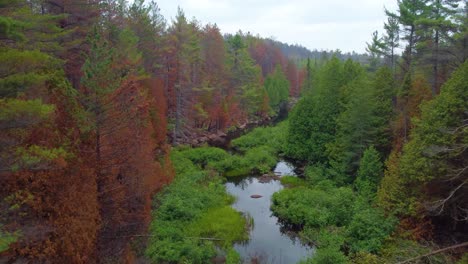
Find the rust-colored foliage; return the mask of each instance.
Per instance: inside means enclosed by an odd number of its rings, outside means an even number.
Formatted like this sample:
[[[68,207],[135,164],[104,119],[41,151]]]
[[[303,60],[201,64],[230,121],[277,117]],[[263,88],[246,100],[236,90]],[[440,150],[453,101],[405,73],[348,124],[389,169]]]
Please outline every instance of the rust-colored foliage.
[[[290,91],[289,89],[290,95],[291,97],[295,97],[295,98],[299,97],[300,93],[300,87],[302,86],[303,76],[301,76],[300,72],[297,68],[296,64],[293,61],[289,60],[287,65],[286,72],[286,76],[289,81],[290,85]]]
[[[55,111],[49,119],[34,126],[29,127],[22,132],[22,146],[40,145],[45,148],[55,148],[60,147],[68,153],[33,168],[24,167],[16,171],[1,173],[1,189],[0,202],[2,209],[2,222],[5,221],[7,229],[19,231],[21,235],[17,242],[5,253],[13,259],[23,257],[31,261],[44,262],[52,260],[62,263],[87,263],[95,261],[95,254],[96,238],[100,220],[97,199],[97,190],[94,169],[89,166],[90,162],[87,158],[86,145],[81,143],[79,139],[79,131],[74,118],[71,114],[78,110],[70,97],[62,93],[63,89],[56,89],[55,84],[50,83],[49,92],[42,90],[43,100],[48,103],[56,106]]]
[[[406,141],[410,131],[413,127],[411,119],[420,117],[420,106],[422,102],[426,101],[431,99],[431,93],[430,86],[423,76],[417,75],[411,83],[409,90],[405,96],[400,96],[397,101],[398,114],[393,124],[394,141],[393,145],[396,150],[401,151],[403,145]]]
[[[119,256],[129,245],[133,236],[144,233],[150,220],[151,196],[163,185],[170,181],[172,177],[165,147],[165,137],[158,134],[165,132],[164,104],[158,106],[156,102],[164,102],[161,81],[156,80],[142,82],[129,77],[112,96],[114,106],[110,117],[103,125],[101,169],[98,182],[100,186],[99,200],[101,209],[102,223],[99,238],[99,252],[102,258],[108,259],[113,256]]]
[[[252,57],[256,62],[261,67],[263,76],[265,77],[269,74],[273,72],[275,68],[278,63],[284,69],[286,69],[288,64],[287,60],[279,48],[279,47],[275,46],[273,42],[267,40],[263,40],[259,39],[248,49]]]
[[[398,228],[399,229],[398,233],[406,235],[409,238],[413,240],[423,241],[427,241],[432,239],[433,232],[434,226],[429,218],[405,218],[400,221]]]

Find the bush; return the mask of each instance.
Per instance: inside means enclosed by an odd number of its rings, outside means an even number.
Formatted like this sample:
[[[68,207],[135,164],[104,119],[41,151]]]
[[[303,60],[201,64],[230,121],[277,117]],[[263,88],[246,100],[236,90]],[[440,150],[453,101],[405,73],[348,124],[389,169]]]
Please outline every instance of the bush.
[[[195,236],[219,239],[225,248],[229,247],[234,242],[248,239],[248,234],[245,232],[246,228],[246,221],[241,214],[229,206],[224,206],[224,207],[212,209],[206,212],[188,227],[189,233],[194,234]]]
[[[355,214],[351,222],[347,228],[347,241],[352,252],[362,251],[372,253],[377,253],[380,249],[384,241],[391,233],[394,229],[396,222],[394,218],[386,218],[382,210],[370,207],[359,210]]]
[[[253,171],[261,173],[267,173],[271,171],[274,167],[276,165],[277,161],[276,155],[273,149],[267,146],[262,146],[251,149],[247,151],[242,162],[244,166],[249,168]]]
[[[378,264],[382,263],[382,259],[381,261],[378,256],[372,254],[367,252],[357,252],[356,254],[352,255],[351,260],[352,263],[357,264]]]
[[[219,148],[211,147],[201,147],[197,148],[190,149],[183,151],[184,158],[185,157],[190,160],[195,164],[201,166],[202,168],[206,166],[208,163],[217,162],[224,160],[229,158],[230,155],[224,150]]]
[[[280,179],[281,183],[285,186],[289,187],[293,187],[306,186],[306,182],[302,179],[296,176],[282,176]]]
[[[306,228],[300,232],[300,236],[306,239],[309,243],[311,242],[315,245],[320,248],[329,247],[340,249],[343,245],[345,241],[345,233],[343,227],[329,226],[324,228]]]
[[[223,174],[227,177],[231,177],[248,175],[250,173],[268,173],[276,165],[277,161],[276,155],[273,150],[269,147],[265,146],[260,146],[247,150],[244,156],[234,155],[228,156],[228,157],[218,161],[209,163],[208,166],[213,168]]]
[[[304,262],[300,262],[300,264],[344,264],[348,263],[348,260],[346,256],[338,249],[330,247],[325,247],[327,248],[318,248],[315,252],[314,256],[306,261]]]
[[[249,133],[243,136],[236,139],[232,140],[231,145],[234,148],[243,152],[246,152],[250,149],[257,147],[264,146],[268,146],[273,150],[275,154],[282,152],[286,141],[287,127],[287,122],[283,122],[273,127],[260,127],[255,129]]]
[[[336,188],[329,191],[321,190],[317,188],[312,189],[301,187],[291,189],[285,189],[272,195],[272,204],[271,208],[275,215],[287,223],[298,226],[323,227],[331,225],[342,226],[347,224],[351,218],[352,212],[349,208],[349,204],[353,202],[353,191],[349,188]]]
[[[194,165],[191,159],[201,163],[213,160],[211,154],[218,151],[212,148],[201,150],[199,157],[195,155],[196,151],[189,149],[174,151],[171,156],[177,175],[172,184],[167,187],[155,197],[154,204],[157,209],[154,213],[150,227],[151,239],[145,253],[155,263],[191,261],[189,263],[207,263],[216,253],[215,246],[227,248],[231,245],[233,241],[242,240],[247,236],[245,219],[237,212],[227,205],[233,202],[233,198],[227,194],[220,178],[201,170],[200,166]],[[212,236],[222,240],[203,240],[198,238],[202,236]]]
[[[226,258],[226,264],[241,264],[241,257],[239,253],[233,249],[231,248],[228,252]]]

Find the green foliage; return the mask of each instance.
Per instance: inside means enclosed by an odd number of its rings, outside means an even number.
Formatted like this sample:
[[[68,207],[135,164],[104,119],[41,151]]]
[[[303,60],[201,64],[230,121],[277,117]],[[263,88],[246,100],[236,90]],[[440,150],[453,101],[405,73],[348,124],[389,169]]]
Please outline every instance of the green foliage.
[[[1,16],[0,19],[0,37],[3,39],[24,40],[25,36],[20,32],[21,27],[25,26],[24,25],[24,21],[23,23],[17,20],[7,17]]]
[[[23,127],[27,125],[31,125],[36,123],[46,118],[54,111],[55,107],[52,105],[44,104],[40,99],[30,100],[4,99],[0,99],[0,106],[2,110],[0,113],[0,121],[5,124],[5,128]]]
[[[357,173],[357,177],[355,183],[356,188],[359,194],[373,200],[377,191],[377,187],[379,186],[382,176],[383,172],[383,165],[380,160],[380,156],[376,149],[372,146],[366,150],[360,162],[359,169]]]
[[[468,263],[468,253],[464,253],[462,257],[456,264],[461,264]]]
[[[280,180],[283,185],[289,187],[294,187],[305,186],[307,183],[302,179],[296,176],[282,176]]]
[[[348,263],[348,258],[338,249],[331,247],[326,247],[324,248],[318,248],[315,252],[314,256],[306,261],[300,262],[298,263],[303,264],[344,264]]]
[[[278,110],[281,104],[286,103],[289,96],[289,89],[290,85],[288,80],[285,75],[280,65],[277,65],[274,72],[266,77],[264,84],[266,90],[269,98],[270,105],[274,110]]]
[[[315,245],[319,248],[325,248],[325,247],[338,249],[339,250],[343,245],[345,241],[345,235],[343,227],[330,226],[322,228],[311,228],[307,227],[299,233],[301,237],[308,241],[313,241],[314,245]]]
[[[267,114],[269,106],[265,103],[266,91],[264,86],[260,85],[262,78],[262,74],[261,69],[250,56],[247,47],[242,38],[241,34],[238,33],[233,36],[228,37],[226,45],[227,44],[228,61],[226,66],[232,74],[232,78],[233,84],[241,90],[240,103],[241,107],[246,110],[250,117],[253,118]]]
[[[0,79],[0,96],[5,97],[14,97],[27,93],[31,87],[36,90],[48,80],[52,78],[53,74],[59,70],[59,67],[63,65],[60,60],[37,50],[24,50],[0,48],[2,55],[0,58],[0,75],[2,76]]]
[[[245,240],[246,236],[245,230],[246,224],[245,219],[237,212],[228,206],[233,201],[232,197],[228,196],[220,179],[201,169],[184,155],[194,158],[192,149],[177,151],[173,151],[171,158],[175,167],[177,176],[173,183],[155,197],[155,204],[157,209],[154,213],[149,232],[153,235],[145,254],[154,262],[161,262],[166,261],[178,263],[188,260],[192,263],[205,263],[216,254],[215,245],[227,248],[235,241]],[[221,240],[213,240],[199,239],[206,236]],[[216,150],[205,148],[203,152],[209,153]]]
[[[329,190],[322,190],[317,188],[311,189],[302,187],[291,189],[285,189],[272,195],[272,204],[271,208],[275,215],[287,223],[298,226],[321,227],[325,227],[331,225],[341,226],[345,225],[351,220],[352,212],[349,208],[349,203],[354,200],[352,189],[342,187]]]
[[[382,210],[370,207],[368,204],[363,208],[358,208],[347,228],[347,242],[352,252],[364,251],[371,253],[377,253],[381,248],[384,241],[391,233],[394,229],[396,222],[394,218],[386,218]]]
[[[241,257],[239,253],[233,249],[230,249],[226,257],[226,264],[241,264]]]
[[[31,168],[40,167],[39,165],[56,160],[60,158],[65,159],[71,156],[62,148],[48,148],[41,146],[33,145],[26,148],[22,147],[17,147],[15,155],[19,158],[16,162],[12,164],[12,170],[17,171],[21,168]]]
[[[2,226],[0,223],[0,253],[7,250],[9,247],[9,245],[16,242],[18,238],[18,235],[2,231]]]
[[[219,148],[211,147],[198,147],[200,148],[195,148],[184,150],[183,153],[184,157],[188,159],[195,164],[201,166],[202,168],[209,164],[218,162],[223,161],[230,158],[230,155],[225,151]]]
[[[334,142],[326,146],[331,160],[330,162],[337,174],[336,179],[337,182],[352,182],[348,177],[356,172],[360,159],[364,151],[369,145],[374,143],[376,138],[375,131],[375,116],[373,115],[375,107],[369,84],[365,76],[361,75],[359,77],[347,85],[346,89],[349,94],[344,100],[347,101],[344,111],[337,117],[337,133]]]
[[[330,163],[333,169],[333,176],[335,181],[339,183],[346,182],[350,184],[359,166],[360,160],[364,152],[369,146],[374,145],[380,151],[388,151],[390,134],[389,124],[392,117],[393,78],[390,70],[386,68],[379,69],[373,81],[369,81],[367,77],[363,74],[362,68],[351,65],[348,67],[352,73],[348,79],[350,80],[344,88],[342,100],[344,109],[338,117],[336,121],[337,125],[336,137],[333,143],[328,144],[327,148],[329,155]]]
[[[392,137],[391,129],[390,125],[394,118],[393,104],[392,100],[396,95],[395,82],[391,68],[386,67],[382,67],[377,70],[374,77],[371,81],[372,91],[372,101],[376,104],[373,110],[373,125],[375,129],[376,136],[374,144],[377,149],[387,155],[390,147],[389,145],[391,141]]]
[[[181,161],[187,163],[183,159],[188,159],[195,164],[200,166],[214,169],[225,176],[230,177],[243,176],[252,173],[262,174],[270,172],[277,162],[277,156],[281,150],[285,137],[285,123],[282,123],[277,126],[257,128],[247,134],[232,141],[231,143],[234,148],[242,152],[239,154],[229,154],[225,151],[221,149],[207,147],[183,150],[184,156]]]
[[[241,156],[237,155],[232,155],[224,159],[217,162],[210,163],[209,166],[224,174],[226,177],[244,176],[250,173],[259,173],[261,174],[270,172],[277,162],[276,152],[271,148],[267,146],[260,146],[248,150],[245,154]]]
[[[405,145],[400,161],[399,174],[402,188],[408,196],[397,199],[397,203],[404,203],[406,209],[401,212],[409,215],[416,213],[422,202],[428,202],[442,198],[449,197],[443,204],[434,204],[436,210],[441,210],[440,213],[445,213],[443,208],[452,208],[461,217],[466,214],[455,208],[461,208],[467,201],[465,196],[454,187],[443,189],[436,193],[432,193],[430,197],[425,197],[421,187],[431,184],[447,184],[443,182],[450,181],[452,186],[462,186],[467,180],[467,174],[461,172],[467,167],[462,165],[466,160],[465,150],[468,145],[468,131],[466,127],[466,123],[468,104],[468,63],[465,63],[456,71],[443,87],[439,96],[423,105],[421,119],[415,121],[415,127],[412,131],[409,142]],[[454,211],[446,213],[453,216]]]
[[[301,160],[309,161],[314,163],[319,162],[325,163],[327,160],[326,149],[326,145],[333,141],[336,131],[336,119],[341,111],[340,102],[341,89],[347,80],[347,76],[343,76],[343,65],[335,56],[321,68],[316,77],[317,81],[317,88],[312,94],[308,94],[302,98],[293,110],[290,116],[288,131],[286,153],[290,157]]]
[[[314,99],[310,96],[306,96],[301,98],[290,114],[288,130],[286,152],[287,156],[300,160],[307,160],[312,159],[317,160],[320,158],[315,155],[321,155],[317,147],[310,139],[313,132],[318,132],[318,126],[313,126],[315,113],[316,109]]]
[[[205,237],[221,239],[220,243],[226,248],[230,247],[234,242],[248,239],[248,234],[245,232],[246,228],[246,220],[241,214],[229,206],[223,206],[225,207],[211,209],[198,218],[195,222],[191,224],[188,228],[189,233],[199,237]]]
[[[422,245],[415,241],[394,237],[385,241],[384,245],[383,245],[379,255],[381,256],[381,263],[396,263],[400,262],[429,253],[432,251],[437,250],[430,245]],[[451,259],[443,254],[437,254],[425,258],[427,263],[444,264],[448,263],[452,263]]]
[[[378,256],[367,252],[357,252],[351,256],[351,263],[356,264],[378,264],[382,263]]]
[[[283,151],[284,145],[286,141],[287,131],[287,127],[288,123],[286,121],[271,127],[260,127],[256,128],[247,134],[233,140],[232,139],[231,146],[234,148],[243,152],[245,152],[255,147],[263,146],[267,146],[271,148],[274,152],[279,153]]]
[[[314,185],[317,185],[324,184],[326,181],[331,183],[334,187],[335,183],[330,181],[329,178],[329,174],[328,169],[325,165],[318,163],[317,163],[313,165],[309,165],[306,167],[304,172],[306,180],[310,183]]]

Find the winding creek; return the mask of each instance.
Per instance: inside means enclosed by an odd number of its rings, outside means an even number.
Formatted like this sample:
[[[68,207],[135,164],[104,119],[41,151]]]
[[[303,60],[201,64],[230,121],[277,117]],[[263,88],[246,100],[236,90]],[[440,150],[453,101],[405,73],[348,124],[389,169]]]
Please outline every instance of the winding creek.
[[[250,232],[250,239],[246,242],[233,246],[239,252],[245,264],[246,263],[268,263],[275,264],[296,263],[301,260],[305,259],[313,253],[313,248],[302,244],[295,234],[281,227],[277,217],[274,216],[270,210],[271,196],[276,192],[284,188],[279,180],[272,180],[267,182],[260,180],[258,176],[250,176],[237,179],[231,179],[225,184],[228,192],[236,197],[236,201],[232,206],[237,210],[249,216],[253,219],[253,226]],[[274,172],[278,175],[295,175],[293,166],[281,160],[276,166]],[[256,199],[251,198],[251,195],[260,195],[263,197]]]

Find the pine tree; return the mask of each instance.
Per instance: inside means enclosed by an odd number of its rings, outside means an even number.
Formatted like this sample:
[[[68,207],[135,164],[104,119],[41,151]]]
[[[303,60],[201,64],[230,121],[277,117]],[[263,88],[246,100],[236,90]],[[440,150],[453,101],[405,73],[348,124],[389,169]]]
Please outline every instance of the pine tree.
[[[418,33],[421,37],[421,45],[417,48],[422,49],[429,50],[431,55],[429,59],[432,65],[432,94],[436,96],[440,87],[440,63],[447,64],[449,60],[449,54],[445,53],[446,48],[443,47],[443,43],[447,43],[452,34],[456,30],[456,26],[453,22],[460,0],[431,0],[427,3],[430,7],[430,11],[428,11],[427,15],[418,20],[417,23],[420,28]]]
[[[399,47],[400,34],[399,31],[400,31],[398,21],[395,17],[388,17],[387,21],[384,25],[385,32],[384,41],[385,43],[387,56],[390,58],[390,63],[393,74],[395,77],[396,69],[396,53],[395,49]]]
[[[393,13],[386,10],[387,15],[392,18],[396,19],[403,28],[403,35],[402,39],[408,42],[403,56],[405,60],[404,71],[411,73],[411,68],[412,66],[415,49],[420,40],[418,37],[419,24],[419,20],[425,18],[429,12],[429,8],[427,4],[429,0],[398,0],[398,8],[397,13]]]
[[[366,46],[366,51],[370,54],[371,58],[370,66],[373,71],[375,71],[379,64],[382,58],[382,55],[385,55],[386,49],[385,43],[383,37],[379,37],[378,31],[374,31],[372,35],[372,38],[371,43],[366,43],[367,47]]]
[[[372,200],[375,198],[377,190],[383,175],[383,165],[380,158],[378,151],[372,146],[366,149],[360,161],[359,168],[357,172],[357,176],[355,181],[355,185],[357,190],[360,195]]]

